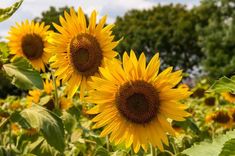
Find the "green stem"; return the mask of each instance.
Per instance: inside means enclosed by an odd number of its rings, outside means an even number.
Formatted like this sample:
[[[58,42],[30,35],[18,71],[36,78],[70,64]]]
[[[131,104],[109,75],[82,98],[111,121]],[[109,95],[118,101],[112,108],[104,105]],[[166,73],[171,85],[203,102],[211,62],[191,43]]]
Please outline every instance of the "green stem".
[[[51,70],[52,75],[54,90],[54,97],[55,101],[54,99],[55,107],[58,111],[59,109],[59,105],[58,94],[57,90],[56,79],[53,72]]]
[[[109,153],[110,150],[109,139],[107,134],[106,139],[106,144],[107,150]]]
[[[171,144],[173,148],[174,154],[177,155],[178,154],[178,150],[175,144],[175,140],[173,138],[173,142],[172,140]]]
[[[151,152],[152,156],[156,156],[156,151],[154,146],[152,144],[151,147]]]
[[[12,137],[11,124],[9,124],[9,147],[11,152],[12,148],[11,145],[12,141]]]
[[[4,120],[0,125],[0,129],[6,125],[9,120],[9,117],[5,119]]]

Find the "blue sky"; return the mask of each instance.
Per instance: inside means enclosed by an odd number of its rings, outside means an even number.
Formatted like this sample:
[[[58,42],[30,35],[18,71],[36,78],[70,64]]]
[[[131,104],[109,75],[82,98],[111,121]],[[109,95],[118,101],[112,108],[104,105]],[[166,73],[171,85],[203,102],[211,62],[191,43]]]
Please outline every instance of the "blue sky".
[[[131,9],[141,9],[150,8],[159,3],[163,4],[176,3],[181,3],[186,5],[190,8],[194,6],[199,4],[200,0],[24,0],[24,1],[20,8],[12,17],[5,21],[0,23],[0,37],[5,37],[10,27],[11,26],[15,24],[15,22],[20,22],[26,20],[24,19],[28,19],[30,20],[41,15],[41,12],[48,10],[50,6],[61,7],[68,5],[66,6],[72,6],[76,8],[80,7],[81,6],[85,13],[90,14],[94,8],[95,9],[99,12],[99,18],[104,15],[108,15],[108,22],[110,23],[114,22],[116,17],[118,16],[122,16],[125,12]],[[0,0],[0,8],[8,7],[9,6],[15,2],[17,1],[15,0]]]

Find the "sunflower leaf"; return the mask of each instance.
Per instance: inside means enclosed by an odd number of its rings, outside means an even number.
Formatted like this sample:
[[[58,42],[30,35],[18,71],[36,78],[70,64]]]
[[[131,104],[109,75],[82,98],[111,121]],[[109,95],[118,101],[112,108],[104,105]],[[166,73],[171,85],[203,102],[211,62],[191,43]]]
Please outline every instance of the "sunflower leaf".
[[[234,151],[235,143],[235,138],[234,138],[232,139],[231,139],[226,142],[225,143],[223,148],[222,149],[221,153],[218,155],[221,156],[235,155],[235,149]]]
[[[20,113],[17,118],[14,118],[14,121],[19,123],[20,124],[22,123],[22,119],[23,120],[28,123],[31,127],[40,130],[44,138],[49,145],[53,147],[57,150],[61,152],[63,152],[64,148],[65,148],[64,137],[64,132],[62,120],[56,115],[50,111],[42,107],[38,106],[33,106],[33,107],[25,109],[21,112]]]
[[[0,22],[1,22],[7,19],[13,15],[15,11],[19,8],[23,1],[24,0],[19,0],[19,1],[15,3],[11,6],[3,9],[4,8],[0,8]]]
[[[189,156],[196,156],[200,155],[213,156],[218,156],[221,152],[222,151],[223,153],[223,149],[225,149],[230,148],[231,144],[230,142],[226,144],[226,142],[232,139],[235,139],[235,130],[231,131],[230,131],[225,134],[217,136],[213,141],[203,141],[198,144],[193,145],[192,147],[183,151],[182,154],[185,154]],[[225,145],[227,147],[222,147]],[[234,145],[233,143],[235,142],[232,142],[233,146]]]
[[[3,65],[3,68],[7,74],[8,75],[11,77],[12,77],[12,84],[18,87],[18,88],[25,89],[25,90],[33,88],[33,86],[34,86],[40,89],[43,89],[43,82],[39,72],[33,69],[32,67],[26,59],[22,58],[16,58],[12,63],[6,64]]]
[[[235,82],[234,77],[230,79],[224,76],[224,77],[221,78],[214,83],[209,90],[211,91],[220,92],[235,92]]]

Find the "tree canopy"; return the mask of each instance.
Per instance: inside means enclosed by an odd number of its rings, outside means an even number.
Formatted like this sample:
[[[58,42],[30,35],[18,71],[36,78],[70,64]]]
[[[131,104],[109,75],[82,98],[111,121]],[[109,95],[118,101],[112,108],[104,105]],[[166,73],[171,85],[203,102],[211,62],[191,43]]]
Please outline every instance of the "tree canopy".
[[[118,17],[115,23],[114,34],[119,38],[123,36],[124,38],[122,42],[118,46],[117,50],[122,53],[125,51],[130,51],[130,49],[133,49],[139,53],[145,52],[151,56],[152,55],[157,52],[160,52],[160,57],[161,55],[163,65],[167,66],[171,65],[180,67],[188,71],[199,64],[203,54],[197,42],[198,35],[196,31],[196,26],[198,21],[195,15],[189,10],[185,6],[179,5],[172,5],[165,5],[163,6],[159,5],[148,10],[132,10],[128,12],[122,17]]]

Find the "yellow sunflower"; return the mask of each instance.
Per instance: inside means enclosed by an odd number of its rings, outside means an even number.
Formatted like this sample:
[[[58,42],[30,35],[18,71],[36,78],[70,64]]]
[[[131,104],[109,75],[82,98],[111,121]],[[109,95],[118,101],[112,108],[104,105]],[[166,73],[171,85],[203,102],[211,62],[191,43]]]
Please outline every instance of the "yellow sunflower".
[[[48,43],[46,39],[48,32],[49,26],[45,26],[44,23],[40,24],[32,21],[30,22],[29,23],[27,19],[26,21],[21,23],[21,24],[16,23],[16,26],[11,28],[9,32],[9,36],[7,37],[9,41],[9,43],[8,43],[11,53],[17,56],[22,56],[26,58],[30,61],[34,68],[38,70],[46,71],[45,70],[45,66],[44,66],[48,61],[50,57],[50,53],[46,52],[44,49],[48,47]]]
[[[68,110],[71,106],[72,108],[72,99],[71,98],[67,98],[63,96],[59,98],[61,99],[59,101],[60,107],[60,109],[63,110]]]
[[[214,112],[207,115],[206,118],[206,122],[212,122],[212,121],[219,124],[223,125],[223,127],[228,128],[230,128],[232,124],[232,118],[228,111],[224,110],[221,110]]]
[[[235,94],[230,92],[223,92],[222,95],[225,100],[231,103],[234,103],[235,101]]]
[[[62,78],[62,83],[68,82],[67,88],[68,96],[72,97],[80,86],[80,95],[81,99],[84,95],[84,93],[87,89],[87,80],[89,80],[91,76],[97,75],[98,71],[98,68],[103,66],[105,59],[110,59],[114,58],[117,54],[113,49],[117,46],[118,42],[113,42],[114,37],[111,30],[114,25],[109,25],[105,26],[106,16],[103,17],[97,25],[96,22],[96,18],[97,14],[94,10],[91,15],[88,28],[85,16],[81,8],[79,8],[77,14],[73,8],[70,8],[70,13],[64,12],[65,19],[60,15],[60,20],[61,26],[54,23],[54,27],[60,32],[58,33],[52,33],[49,38],[50,47],[46,49],[48,52],[55,53],[55,56],[51,60],[52,62],[51,67],[58,70],[54,73],[60,81]]]
[[[94,76],[88,83],[93,90],[89,91],[89,96],[84,99],[88,102],[97,104],[87,112],[91,114],[98,114],[91,120],[95,123],[94,128],[105,127],[101,133],[102,137],[110,134],[110,141],[118,144],[123,142],[127,148],[132,145],[135,152],[138,152],[141,146],[146,152],[149,143],[157,147],[161,150],[164,150],[162,142],[167,145],[168,145],[167,133],[174,135],[176,133],[167,119],[170,118],[177,121],[181,121],[190,115],[184,110],[188,107],[185,105],[180,103],[179,100],[186,98],[191,94],[187,88],[175,88],[182,78],[182,71],[172,72],[172,67],[167,68],[158,75],[160,65],[159,54],[154,55],[146,68],[146,56],[142,53],[138,61],[135,54],[132,50],[129,57],[125,52],[123,56],[123,67],[117,62],[110,62],[105,68],[100,67],[101,78]]]
[[[51,80],[46,79],[43,83],[44,87],[44,91],[48,94],[52,94],[51,93],[53,89],[53,81]]]
[[[30,90],[28,94],[29,94],[27,97],[27,104],[29,108],[32,104],[33,103],[37,104],[40,100],[40,97],[42,93],[41,90],[36,89],[34,90]]]

